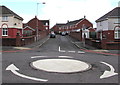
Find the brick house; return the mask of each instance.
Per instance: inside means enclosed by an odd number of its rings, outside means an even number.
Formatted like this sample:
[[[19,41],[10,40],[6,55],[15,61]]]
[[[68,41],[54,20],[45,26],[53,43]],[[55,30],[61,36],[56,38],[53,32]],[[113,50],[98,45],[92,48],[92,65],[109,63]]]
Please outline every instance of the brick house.
[[[2,45],[5,46],[3,45],[8,46],[20,46],[33,43],[34,42],[45,37],[49,32],[49,20],[43,20],[41,21],[36,17],[32,19],[27,23],[26,24],[24,23],[25,24],[22,23],[23,19],[23,18],[18,15],[11,10],[5,6],[0,6],[0,9],[2,9],[2,11],[0,11],[0,16],[1,14],[0,19],[0,39],[2,39]]]
[[[97,26],[97,38],[100,39],[101,43],[101,47],[104,49],[120,49],[119,45],[120,43],[120,12],[119,14],[120,10],[120,7],[117,7],[115,8],[98,19],[96,20]]]
[[[35,29],[29,26],[24,23],[23,26],[23,37],[26,37],[35,35]]]
[[[48,34],[50,33],[50,20],[40,20],[43,24]]]
[[[92,29],[93,28],[93,24],[84,17],[85,18],[78,19],[80,20],[68,21],[67,23],[63,24],[56,24],[55,27],[54,25],[52,29],[54,29],[54,31],[58,33],[65,32],[69,34],[71,36],[80,40],[81,42],[84,37],[85,34],[86,38],[89,38],[89,33],[91,28]]]
[[[60,32],[61,27],[64,25],[67,25],[62,23],[57,23],[52,27],[51,31],[52,30],[57,34],[61,33]]]
[[[22,24],[23,18],[18,15],[5,6],[0,6],[0,9],[2,9],[2,11],[0,11],[0,16],[1,14],[0,19],[0,26],[1,36],[2,34],[1,38],[16,38],[17,33],[19,33],[22,37],[22,28],[23,30]]]
[[[29,35],[33,35],[37,37],[35,38],[38,39],[38,40],[44,37],[48,34],[49,34],[49,20],[39,20],[35,15],[35,18],[34,18],[29,21],[27,22],[29,23],[24,23],[23,27],[24,31],[23,29],[23,35],[27,35],[25,34]],[[27,33],[28,33],[29,34],[27,34]]]

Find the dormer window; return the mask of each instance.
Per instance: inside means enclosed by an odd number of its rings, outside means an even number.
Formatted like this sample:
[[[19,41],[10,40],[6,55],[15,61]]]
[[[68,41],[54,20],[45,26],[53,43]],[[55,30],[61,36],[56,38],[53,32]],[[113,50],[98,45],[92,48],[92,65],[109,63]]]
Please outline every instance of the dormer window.
[[[2,19],[2,21],[8,21],[8,16],[3,16]]]

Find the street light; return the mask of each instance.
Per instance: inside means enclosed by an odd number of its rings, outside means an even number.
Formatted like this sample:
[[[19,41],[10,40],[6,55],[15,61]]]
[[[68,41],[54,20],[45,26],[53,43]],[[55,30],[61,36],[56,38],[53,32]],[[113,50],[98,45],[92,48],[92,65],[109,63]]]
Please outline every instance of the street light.
[[[37,39],[36,39],[38,42],[38,18],[37,18],[36,25],[36,37]],[[37,3],[37,7],[36,12],[37,10],[36,14],[36,18],[37,16],[38,17],[38,5],[41,4],[47,4],[44,2],[40,3]]]

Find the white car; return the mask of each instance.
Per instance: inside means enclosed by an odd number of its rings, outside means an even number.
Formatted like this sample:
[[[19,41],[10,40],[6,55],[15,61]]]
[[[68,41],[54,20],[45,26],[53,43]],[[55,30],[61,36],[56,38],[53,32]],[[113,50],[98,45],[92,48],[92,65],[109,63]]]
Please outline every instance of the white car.
[[[54,32],[52,31],[50,34],[50,38],[55,38],[56,36]]]
[[[62,32],[62,36],[65,36],[67,34],[64,32]]]

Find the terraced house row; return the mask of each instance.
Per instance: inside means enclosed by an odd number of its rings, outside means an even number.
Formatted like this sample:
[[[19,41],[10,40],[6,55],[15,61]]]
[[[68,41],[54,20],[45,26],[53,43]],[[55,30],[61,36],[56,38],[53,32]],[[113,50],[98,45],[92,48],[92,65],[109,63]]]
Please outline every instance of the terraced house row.
[[[2,45],[9,46],[20,46],[32,43],[41,39],[49,34],[49,20],[40,20],[36,17],[32,19],[29,21],[27,22],[29,23],[25,23],[21,22],[23,21],[23,18],[5,6],[0,6],[0,9],[2,9],[2,11],[0,11],[0,36],[1,34],[0,38],[2,39]]]
[[[84,36],[87,38],[91,37],[90,34],[91,32],[95,32],[95,28],[93,28],[93,24],[85,18],[85,15],[84,18],[79,19],[79,20],[70,21],[66,22],[68,23],[60,24],[61,23],[54,25],[52,29],[57,33],[61,33],[64,32],[69,34],[75,38],[79,39],[81,42],[83,38],[84,40]]]

